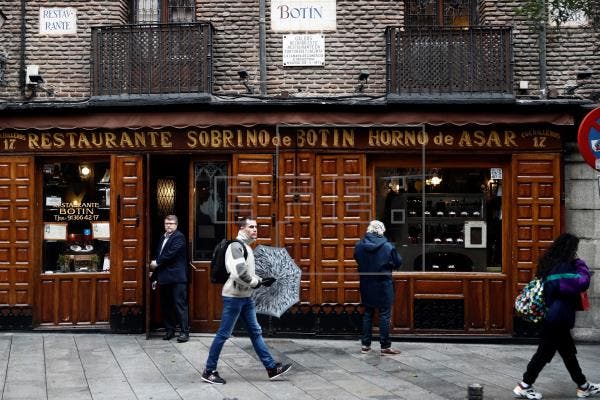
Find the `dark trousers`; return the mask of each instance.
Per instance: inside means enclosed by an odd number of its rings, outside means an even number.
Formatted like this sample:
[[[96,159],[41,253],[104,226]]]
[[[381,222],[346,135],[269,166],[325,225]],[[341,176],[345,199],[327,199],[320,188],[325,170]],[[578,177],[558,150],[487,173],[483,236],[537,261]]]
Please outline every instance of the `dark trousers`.
[[[534,383],[544,366],[551,361],[557,351],[561,357],[573,381],[579,386],[584,385],[587,381],[580,367],[576,355],[577,351],[569,328],[558,328],[544,327],[541,334],[541,340],[536,352],[531,359],[523,376],[523,382],[530,384]]]
[[[391,309],[390,305],[385,307],[377,307],[379,314],[379,332],[381,349],[385,349],[391,347],[391,342],[389,336]],[[361,343],[364,346],[370,346],[372,339],[372,325],[373,317],[376,307],[365,306],[365,310],[363,316],[363,321]]]
[[[175,283],[171,284],[164,284],[160,285],[160,300],[162,316],[165,328],[167,332],[175,332],[176,322],[180,322],[181,332],[184,333],[189,333],[188,314],[187,287],[187,283]]]

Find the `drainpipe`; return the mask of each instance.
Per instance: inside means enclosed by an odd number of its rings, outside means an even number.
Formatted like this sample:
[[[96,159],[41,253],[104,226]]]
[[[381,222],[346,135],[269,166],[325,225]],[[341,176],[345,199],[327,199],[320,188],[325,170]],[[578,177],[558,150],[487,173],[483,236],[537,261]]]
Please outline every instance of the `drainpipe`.
[[[540,95],[540,99],[546,99],[548,94],[547,79],[547,61],[546,57],[547,53],[546,38],[546,19],[547,21],[546,3],[547,2],[543,1],[543,9],[542,7],[543,17],[539,23],[538,30],[539,61],[539,73]]]
[[[21,0],[21,24],[20,47],[20,65],[19,84],[21,92],[22,97],[24,98],[26,94],[25,91],[25,75],[26,65],[25,67],[26,60],[25,56],[26,38],[26,0]]]
[[[265,24],[266,12],[265,10],[266,6],[265,4],[266,0],[260,0],[259,3],[259,54],[260,76],[260,95],[265,97],[267,93],[266,82],[266,77],[267,73],[266,64],[266,29]]]

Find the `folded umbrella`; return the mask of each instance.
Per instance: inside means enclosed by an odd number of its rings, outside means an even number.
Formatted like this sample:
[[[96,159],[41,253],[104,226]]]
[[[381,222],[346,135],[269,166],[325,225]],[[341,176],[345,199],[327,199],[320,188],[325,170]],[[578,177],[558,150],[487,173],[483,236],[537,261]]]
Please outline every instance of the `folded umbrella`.
[[[296,264],[285,248],[282,248],[260,245],[254,250],[256,274],[262,278],[271,277],[276,278],[276,281],[269,287],[262,286],[253,291],[252,296],[256,305],[256,312],[276,317],[278,318],[293,305],[299,302],[301,270]]]

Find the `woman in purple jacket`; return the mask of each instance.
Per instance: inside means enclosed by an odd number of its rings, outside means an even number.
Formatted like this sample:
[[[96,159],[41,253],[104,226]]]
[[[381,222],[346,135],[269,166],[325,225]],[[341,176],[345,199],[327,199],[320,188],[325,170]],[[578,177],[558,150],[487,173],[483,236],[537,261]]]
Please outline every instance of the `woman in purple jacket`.
[[[514,397],[526,399],[542,399],[542,394],[533,389],[533,384],[544,366],[551,361],[557,350],[561,357],[573,381],[577,384],[576,395],[580,398],[600,396],[600,385],[588,382],[579,365],[576,355],[577,351],[571,333],[575,320],[575,314],[580,297],[580,293],[588,289],[590,282],[590,272],[585,262],[576,256],[579,240],[576,236],[565,232],[557,238],[539,260],[537,275],[544,280],[544,298],[547,309],[547,313],[543,323],[540,342],[536,352],[531,359],[523,376],[523,380],[513,390]]]

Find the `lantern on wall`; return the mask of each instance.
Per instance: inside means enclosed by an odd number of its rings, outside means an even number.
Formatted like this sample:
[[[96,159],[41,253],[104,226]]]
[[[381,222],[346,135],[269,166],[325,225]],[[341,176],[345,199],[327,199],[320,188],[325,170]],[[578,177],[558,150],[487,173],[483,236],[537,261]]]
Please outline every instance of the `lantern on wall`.
[[[166,177],[168,178],[161,178],[157,179],[156,184],[156,192],[157,210],[161,217],[165,217],[166,216],[174,213],[176,194],[176,189],[175,180],[172,178]]]

